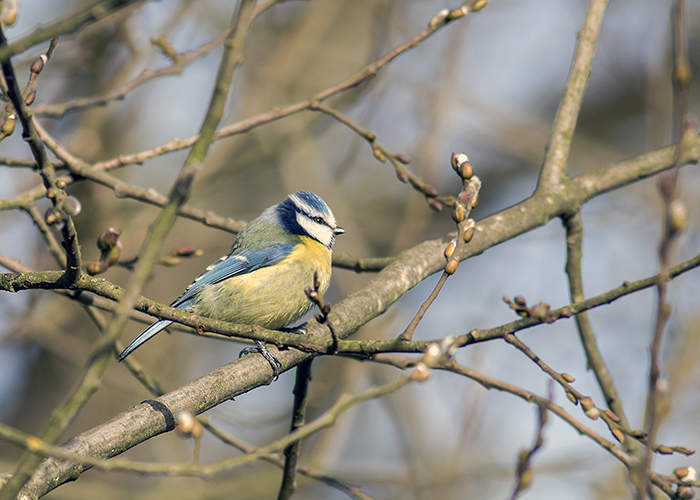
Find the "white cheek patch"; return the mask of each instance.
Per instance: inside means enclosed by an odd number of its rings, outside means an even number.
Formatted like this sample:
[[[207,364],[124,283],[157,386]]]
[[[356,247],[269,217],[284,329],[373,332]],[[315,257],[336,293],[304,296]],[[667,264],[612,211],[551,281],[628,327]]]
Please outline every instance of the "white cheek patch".
[[[334,233],[332,229],[326,225],[317,223],[310,219],[302,213],[296,213],[296,220],[309,236],[318,241],[327,247],[330,247],[334,238]]]

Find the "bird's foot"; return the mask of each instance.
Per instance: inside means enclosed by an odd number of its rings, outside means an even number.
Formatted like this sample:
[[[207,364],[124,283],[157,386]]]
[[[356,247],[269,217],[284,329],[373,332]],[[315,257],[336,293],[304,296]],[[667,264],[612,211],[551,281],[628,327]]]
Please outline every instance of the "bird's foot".
[[[269,351],[261,341],[255,340],[256,347],[249,347],[245,348],[240,351],[239,358],[252,353],[258,353],[262,355],[268,362],[272,368],[273,372],[273,382],[279,378],[279,370],[282,366],[281,362]]]

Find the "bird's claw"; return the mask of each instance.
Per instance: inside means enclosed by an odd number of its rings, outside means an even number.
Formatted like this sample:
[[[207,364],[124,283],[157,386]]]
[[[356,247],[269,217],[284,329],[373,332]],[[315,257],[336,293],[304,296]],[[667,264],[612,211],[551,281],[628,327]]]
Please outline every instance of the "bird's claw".
[[[257,353],[261,354],[264,358],[270,365],[273,371],[273,382],[279,378],[279,370],[282,366],[281,362],[267,349],[261,341],[254,340],[256,347],[249,347],[245,348],[240,351],[239,358],[252,353]]]

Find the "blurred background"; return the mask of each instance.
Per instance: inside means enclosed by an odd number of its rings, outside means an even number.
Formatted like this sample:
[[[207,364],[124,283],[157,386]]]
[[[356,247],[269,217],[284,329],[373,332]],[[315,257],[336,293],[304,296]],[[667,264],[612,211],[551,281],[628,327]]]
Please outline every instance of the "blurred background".
[[[450,25],[392,63],[374,79],[327,102],[377,137],[384,147],[411,157],[410,170],[445,194],[457,194],[460,183],[448,164],[452,152],[466,152],[483,183],[476,221],[525,199],[532,194],[587,5],[583,0],[493,1],[482,11]],[[300,462],[357,485],[372,498],[506,498],[512,490],[518,451],[533,444],[537,412],[534,406],[447,373],[435,373],[430,381],[346,412],[336,426],[305,441]],[[454,229],[449,211],[434,213],[421,195],[396,180],[392,167],[378,163],[365,141],[326,115],[306,111],[216,143],[192,190],[190,206],[247,221],[294,190],[310,189],[324,198],[347,233],[338,239],[335,250],[359,257],[388,256]],[[351,75],[424,29],[437,12],[460,4],[443,0],[319,0],[311,2],[291,1],[275,6],[255,20],[224,119],[230,123],[307,99]],[[671,144],[672,114],[670,1],[616,0],[608,8],[569,161],[572,176]],[[179,53],[193,50],[228,29],[234,2],[215,0],[152,2],[61,39],[54,57],[38,79],[38,104],[106,94],[148,69],[164,68],[170,62],[149,41],[162,34]],[[44,291],[0,295],[0,421],[32,434],[41,431],[51,410],[65,399],[80,378],[98,331],[79,305]],[[416,339],[436,338],[499,325],[516,319],[500,297],[519,295],[559,307],[568,303],[564,231],[558,220],[463,263],[417,329]],[[134,153],[196,134],[207,107],[220,56],[220,48],[186,67],[181,75],[159,78],[132,91],[124,100],[40,121],[71,153],[91,162]],[[588,297],[657,272],[662,208],[653,179],[596,198],[584,207],[584,280]],[[624,468],[609,454],[552,416],[542,450],[534,460],[534,483],[524,499],[629,499]],[[673,406],[658,438],[663,444],[700,448],[699,428],[700,280],[692,271],[671,284],[673,310],[662,357]],[[216,476],[212,481],[91,471],[50,493],[47,498],[273,498],[281,476],[277,468],[261,463]],[[647,290],[591,312],[591,320],[633,427],[642,426],[648,373],[648,350],[654,318],[655,291]],[[103,187],[83,181],[68,189],[84,206],[76,221],[85,260],[99,259],[95,238],[109,227],[122,229],[123,259],[135,257],[158,208],[120,197]],[[150,341],[134,355],[169,391],[237,357],[240,345],[176,332]],[[208,412],[214,424],[255,446],[287,433],[294,375],[287,372],[278,381]],[[181,218],[170,235],[164,251],[187,244],[205,252],[174,267],[157,267],[144,295],[168,304],[210,263],[227,252],[234,235]],[[395,380],[397,369],[333,357],[314,361],[309,417],[319,415],[342,394]],[[573,320],[525,331],[519,337],[554,369],[576,377],[575,388],[605,404],[585,361]],[[505,342],[492,342],[459,351],[458,361],[483,373],[546,396],[549,378]],[[151,396],[123,367],[113,362],[97,392],[65,437],[84,432]],[[31,219],[18,210],[0,213],[0,253],[35,269],[57,269]],[[119,180],[167,194],[186,156],[185,150],[112,172]],[[402,331],[438,279],[433,276],[404,296],[389,312],[364,327],[354,338],[390,338]],[[81,1],[20,0],[18,22],[5,33],[10,41],[89,4]],[[690,216],[690,229],[679,239],[674,264],[697,254],[700,247],[700,175],[695,165],[681,172],[681,195]],[[127,455],[138,460],[187,462],[192,458],[192,442],[169,433],[134,448]],[[0,198],[11,198],[40,183],[29,169],[0,167]],[[334,303],[363,286],[372,276],[336,269],[327,299]],[[700,74],[700,3],[687,2],[687,26],[692,70]],[[300,476],[298,498],[337,499],[347,495]],[[18,131],[0,144],[0,157],[26,158],[31,155]],[[202,449],[203,464],[237,453],[207,434]],[[654,470],[667,475],[677,466],[700,466],[696,457],[655,457]],[[553,400],[609,439],[605,425],[585,419],[557,387]],[[47,50],[47,43],[13,59],[22,83],[34,58]],[[11,470],[22,451],[0,442],[0,471]],[[129,270],[115,267],[102,276],[122,286],[127,283]],[[131,322],[122,341],[131,341],[145,325]],[[698,84],[691,86],[691,111],[698,113]]]

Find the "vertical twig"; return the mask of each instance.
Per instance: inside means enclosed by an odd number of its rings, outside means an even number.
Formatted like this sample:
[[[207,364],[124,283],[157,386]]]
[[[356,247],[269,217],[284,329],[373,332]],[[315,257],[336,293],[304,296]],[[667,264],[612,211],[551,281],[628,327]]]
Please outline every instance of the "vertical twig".
[[[574,316],[581,341],[586,357],[588,368],[592,370],[605,399],[608,407],[615,415],[619,417],[623,426],[629,429],[629,424],[623,409],[622,402],[617,393],[615,384],[598,347],[597,340],[586,311]],[[585,298],[581,265],[582,256],[583,224],[579,211],[575,215],[563,218],[563,223],[566,229],[567,257],[565,269],[569,284],[571,303],[583,302]],[[623,445],[628,453],[638,450],[637,442],[629,437],[625,437]]]
[[[657,285],[657,310],[653,336],[650,346],[650,356],[649,385],[645,412],[646,448],[634,478],[637,489],[636,500],[645,500],[648,494],[653,494],[650,477],[653,450],[661,423],[670,409],[670,403],[663,389],[664,382],[661,375],[660,357],[664,333],[673,308],[668,301],[669,268],[675,243],[678,237],[687,226],[687,217],[684,206],[678,197],[678,179],[681,160],[697,132],[697,125],[691,124],[687,121],[688,100],[688,87],[692,76],[688,59],[685,20],[685,0],[676,0],[671,12],[671,16],[674,35],[673,72],[673,139],[677,143],[674,158],[676,168],[660,175],[658,184],[663,203],[664,213],[664,227],[659,249],[659,279]]]
[[[300,363],[296,370],[296,374],[295,385],[293,390],[294,398],[294,402],[290,432],[293,432],[300,427],[305,424],[309,382],[311,377],[311,367],[312,359]],[[296,471],[301,441],[297,441],[284,448],[284,454],[285,460],[284,464],[282,481],[278,495],[278,500],[285,500],[291,498],[296,488]]]

